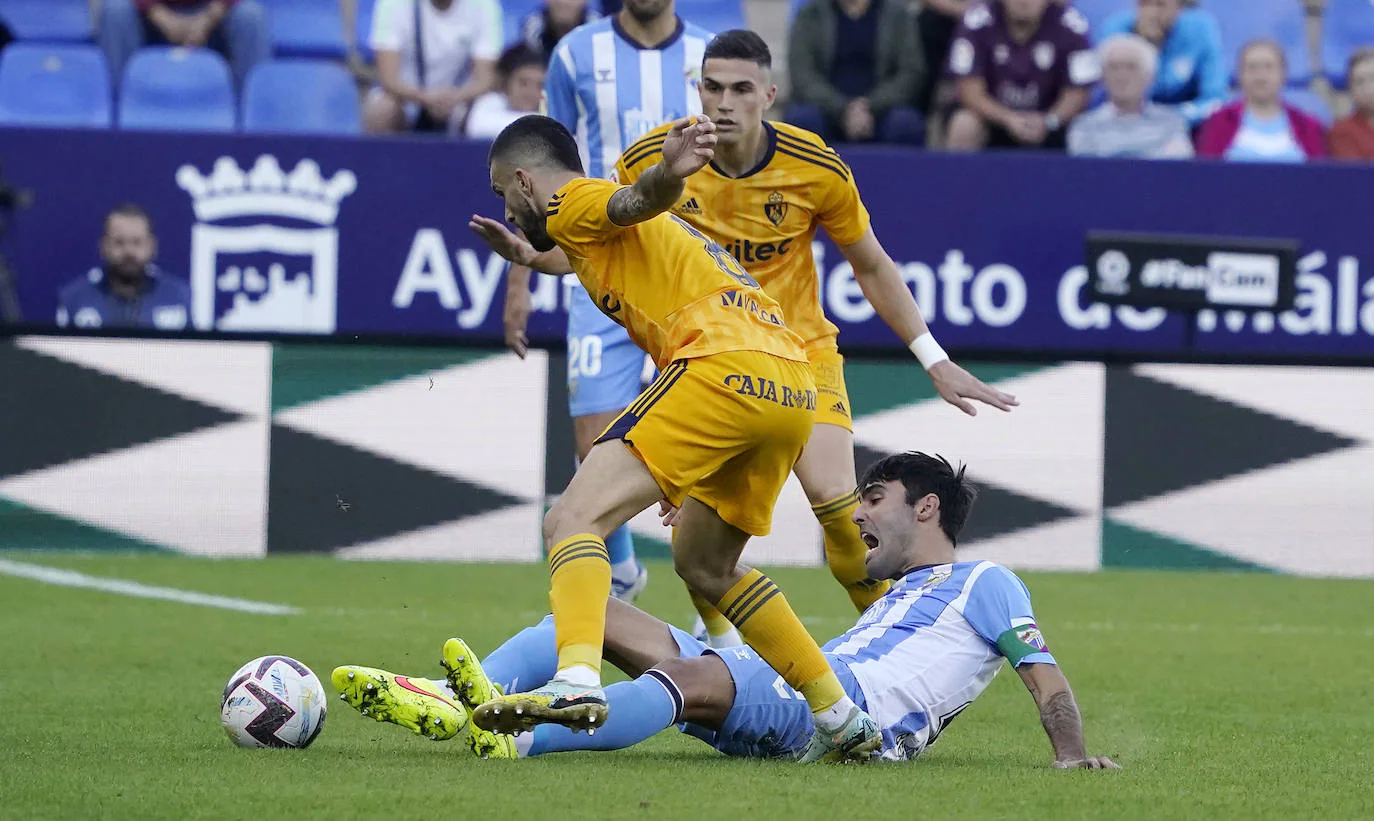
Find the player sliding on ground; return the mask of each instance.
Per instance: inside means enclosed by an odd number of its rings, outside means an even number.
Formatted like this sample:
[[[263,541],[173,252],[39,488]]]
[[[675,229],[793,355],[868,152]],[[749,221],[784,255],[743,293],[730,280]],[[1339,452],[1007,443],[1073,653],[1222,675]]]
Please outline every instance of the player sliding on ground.
[[[896,583],[852,628],[826,645],[826,658],[855,702],[864,705],[881,726],[883,758],[908,760],[922,753],[989,684],[1005,659],[1012,664],[1033,696],[1059,768],[1117,768],[1109,758],[1087,756],[1079,713],[1071,689],[1040,635],[1026,587],[1011,571],[992,562],[956,562],[955,543],[974,501],[974,488],[943,459],[912,452],[882,459],[865,473],[854,518],[868,546],[868,573]],[[513,758],[565,751],[618,749],[634,745],[673,725],[731,756],[794,758],[803,752],[813,726],[805,701],[747,646],[716,650],[624,602],[609,602],[605,641],[606,658],[635,679],[605,689],[612,708],[608,722],[594,735],[577,734],[559,726],[542,726],[515,738],[472,729],[468,745],[482,757]],[[518,688],[549,679],[557,665],[553,625],[547,619],[510,639],[481,663],[461,639],[449,639],[443,650],[447,682],[425,682],[423,691],[404,677],[367,667],[339,667],[332,676],[347,701],[380,720],[393,722],[433,737],[453,738],[466,722],[466,710],[478,706],[500,687]]]
[[[513,732],[549,722],[587,730],[603,724],[609,711],[600,681],[606,602],[612,580],[604,537],[659,500],[680,510],[673,552],[677,573],[728,618],[752,647],[806,698],[818,729],[803,761],[864,756],[881,743],[875,723],[848,696],[822,654],[771,579],[737,563],[750,535],[768,534],[774,504],[811,431],[817,395],[801,339],[784,325],[781,309],[731,255],[679,218],[664,212],[680,199],[685,180],[714,157],[715,127],[706,117],[679,120],[665,136],[660,161],[629,186],[585,177],[575,141],[565,128],[550,118],[530,114],[509,125],[495,140],[488,156],[492,188],[505,201],[505,214],[539,251],[560,248],[593,300],[654,358],[661,376],[604,432],[544,521],[558,659],[556,675],[531,692],[511,693],[476,707],[472,720],[489,731]]]
[[[898,267],[880,245],[847,164],[818,136],[795,126],[763,120],[777,93],[771,74],[771,55],[765,42],[751,30],[731,30],[718,35],[706,46],[699,89],[703,111],[716,123],[717,144],[712,162],[689,178],[672,212],[729,251],[780,305],[789,328],[801,336],[819,394],[814,428],[794,470],[823,529],[826,562],[860,613],[885,593],[888,583],[870,579],[864,569],[865,548],[851,519],[856,504],[852,424],[836,328],[823,313],[811,243],[822,226],[852,266],[856,281],[879,315],[921,360],[941,397],[967,413],[975,413],[971,399],[1006,411],[1017,402],[1013,397],[988,386],[948,359],[932,336]],[[569,270],[569,262],[558,248],[541,254],[496,221],[477,219],[478,233],[499,253],[517,263],[551,274]],[[630,185],[658,162],[669,131],[665,126],[650,132],[623,152],[613,178]],[[703,597],[693,596],[710,644],[716,648],[740,643],[732,627]],[[513,277],[506,299],[529,300],[528,282]]]

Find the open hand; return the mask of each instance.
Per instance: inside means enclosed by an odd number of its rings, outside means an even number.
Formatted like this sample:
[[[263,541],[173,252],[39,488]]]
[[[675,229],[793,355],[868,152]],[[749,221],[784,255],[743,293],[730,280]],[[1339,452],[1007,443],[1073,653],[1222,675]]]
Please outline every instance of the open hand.
[[[666,137],[661,150],[663,163],[674,176],[684,179],[707,165],[714,158],[714,147],[717,141],[715,125],[705,114],[681,119],[675,122]]]
[[[481,238],[494,252],[513,263],[529,267],[538,255],[536,249],[526,240],[513,232],[500,221],[474,214],[470,219],[469,228]]]
[[[946,360],[937,363],[929,369],[929,374],[938,393],[945,401],[971,416],[976,416],[977,410],[968,400],[974,400],[991,406],[1003,411],[1010,411],[1013,406],[1019,405],[1019,401],[1012,395],[992,388],[952,361]]]

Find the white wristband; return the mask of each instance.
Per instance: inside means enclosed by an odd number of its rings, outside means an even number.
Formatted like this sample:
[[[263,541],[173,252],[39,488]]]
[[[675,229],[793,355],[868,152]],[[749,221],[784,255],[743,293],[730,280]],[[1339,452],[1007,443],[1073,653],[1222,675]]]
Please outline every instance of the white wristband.
[[[932,333],[927,332],[917,337],[908,347],[918,359],[926,370],[941,362],[948,360],[949,356],[934,338]]]

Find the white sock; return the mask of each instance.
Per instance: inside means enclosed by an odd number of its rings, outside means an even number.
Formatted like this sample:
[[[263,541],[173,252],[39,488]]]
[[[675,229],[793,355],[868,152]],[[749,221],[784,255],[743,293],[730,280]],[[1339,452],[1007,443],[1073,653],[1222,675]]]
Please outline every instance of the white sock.
[[[612,565],[612,577],[616,582],[627,585],[631,584],[638,578],[638,564],[635,558],[632,557]]]
[[[526,758],[533,744],[534,736],[534,732],[524,732],[514,736],[513,741],[518,758]]]
[[[575,664],[567,668],[559,670],[555,678],[560,681],[579,687],[588,688],[599,688],[601,684],[599,672],[585,665]]]
[[[740,646],[744,644],[743,640],[735,627],[731,626],[727,632],[719,635],[712,634],[708,634],[706,644],[713,649],[720,649]]]
[[[847,696],[845,696],[829,708],[813,713],[813,717],[817,726],[827,732],[834,732],[839,730],[844,726],[852,711],[858,706]]]

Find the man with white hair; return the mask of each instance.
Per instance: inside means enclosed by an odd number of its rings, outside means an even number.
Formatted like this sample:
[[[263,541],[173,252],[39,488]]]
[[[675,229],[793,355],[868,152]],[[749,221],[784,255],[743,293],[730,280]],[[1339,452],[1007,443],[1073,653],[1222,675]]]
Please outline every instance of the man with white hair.
[[[1177,110],[1150,101],[1147,96],[1155,78],[1158,62],[1158,51],[1146,39],[1134,34],[1119,34],[1106,39],[1099,48],[1108,101],[1074,121],[1068,133],[1068,151],[1072,155],[1155,159],[1192,157],[1193,153],[1186,120]]]

